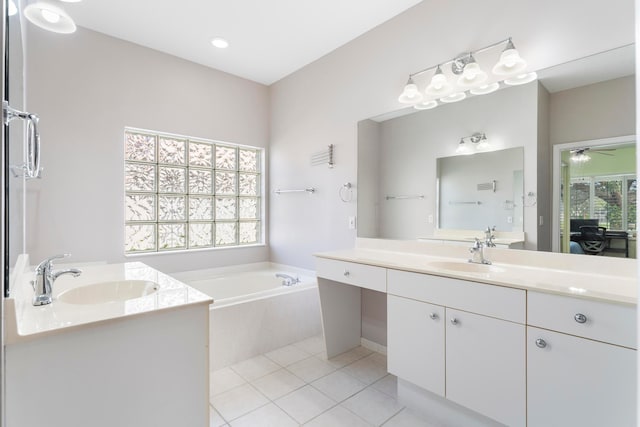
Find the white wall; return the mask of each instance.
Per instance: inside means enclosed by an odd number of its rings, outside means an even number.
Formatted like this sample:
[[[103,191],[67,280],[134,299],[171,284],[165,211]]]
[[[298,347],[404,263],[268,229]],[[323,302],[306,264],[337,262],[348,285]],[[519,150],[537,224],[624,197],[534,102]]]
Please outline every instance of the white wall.
[[[94,260],[123,261],[124,221],[123,188],[123,129],[127,126],[264,147],[268,146],[268,87],[204,67],[158,52],[81,28],[72,35],[60,35],[46,32],[29,25],[27,53],[28,108],[41,116],[43,179],[28,183],[27,248],[34,262],[57,253],[70,252],[74,256],[68,262]],[[213,250],[184,254],[166,254],[126,258],[143,262],[167,272],[213,267],[239,263],[265,261],[269,259],[268,247]]]
[[[635,134],[635,113],[636,109],[635,98],[635,76],[629,76],[550,94],[549,99],[549,136],[551,144],[555,144],[631,135]]]
[[[336,194],[344,181],[354,181],[357,168],[356,160],[357,122],[399,108],[397,98],[409,74],[446,60],[466,49],[477,49],[512,35],[522,55],[542,68],[626,44],[633,40],[633,4],[627,0],[617,0],[604,8],[597,2],[543,0],[538,2],[489,0],[485,1],[459,0],[456,4],[434,0],[425,0],[413,8],[271,86],[271,180],[274,185],[315,185],[319,190],[316,195],[309,197],[281,197],[271,201],[271,253],[274,261],[312,268],[314,264],[312,252],[350,247],[354,244],[355,232],[347,229],[347,216],[356,214],[356,205],[342,203]],[[329,143],[336,143],[336,169],[326,170],[309,166],[309,155]],[[612,32],[604,29],[603,22],[615,22],[620,31]],[[579,23],[582,32],[568,30],[568,23]],[[593,43],[584,43],[584,34],[592,35]],[[553,44],[553,49],[544,48]]]

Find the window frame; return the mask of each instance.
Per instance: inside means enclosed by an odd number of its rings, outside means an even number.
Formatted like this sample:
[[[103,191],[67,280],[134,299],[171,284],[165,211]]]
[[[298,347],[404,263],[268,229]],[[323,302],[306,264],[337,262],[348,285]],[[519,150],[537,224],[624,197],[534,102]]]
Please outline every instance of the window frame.
[[[180,253],[265,246],[266,232],[266,151],[264,147],[254,146],[230,142],[176,134],[126,126],[123,133],[123,240],[123,253],[125,257]],[[127,158],[127,136],[131,133],[153,138],[154,143],[153,161]],[[127,173],[129,165],[153,165],[153,191],[140,191],[128,188]],[[150,196],[154,199],[153,220],[131,220],[128,216],[129,197],[135,195]],[[153,249],[128,250],[129,246],[127,235],[130,226],[153,225],[153,240]],[[184,159],[180,164],[160,161],[160,138],[184,141]],[[184,246],[163,249],[160,245],[161,225],[183,225]],[[172,168],[183,169],[184,185],[181,191],[161,191],[160,182],[161,167],[165,170]],[[183,197],[182,207],[184,211],[184,219],[160,219],[160,203],[161,197]],[[211,219],[192,219],[190,213],[190,197],[211,198]],[[211,146],[211,166],[190,165],[190,146],[192,144],[206,144]],[[203,193],[192,192],[189,181],[191,171],[209,171],[211,178],[211,191]],[[191,226],[197,224],[211,224],[211,243],[203,246],[191,246],[190,238]],[[235,198],[235,216],[231,219],[216,219],[216,205],[219,198]],[[235,242],[228,244],[217,244],[216,239],[217,224],[235,224]],[[216,149],[223,148],[233,148],[235,160],[233,169],[224,169],[216,166]],[[235,175],[233,192],[223,194],[216,191],[216,173],[231,173]],[[255,175],[258,188],[255,195],[241,195],[240,182],[242,174]],[[255,172],[240,170],[240,152],[243,150],[255,152],[257,165]],[[257,218],[241,218],[240,205],[242,199],[257,199]],[[256,223],[257,242],[241,243],[241,225]]]

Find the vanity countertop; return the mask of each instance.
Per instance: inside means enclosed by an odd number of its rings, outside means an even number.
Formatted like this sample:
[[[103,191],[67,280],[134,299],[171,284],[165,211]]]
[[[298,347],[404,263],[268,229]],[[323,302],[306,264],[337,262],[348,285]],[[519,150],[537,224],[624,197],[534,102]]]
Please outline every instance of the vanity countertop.
[[[6,339],[8,344],[27,340],[37,337],[54,334],[72,329],[107,321],[198,304],[210,304],[214,301],[207,295],[151,267],[139,262],[134,262],[115,264],[100,264],[81,266],[82,273],[78,278],[67,275],[59,277],[53,285],[53,303],[42,306],[33,306],[31,302],[34,293],[30,282],[34,277],[34,270],[23,263],[23,268],[17,265],[16,270],[20,269],[13,283],[11,298],[5,298],[6,322]],[[99,283],[119,281],[124,280],[147,281],[157,285],[158,290],[148,295],[137,298],[93,304],[70,304],[57,298],[66,291],[83,286]]]
[[[469,253],[467,248],[434,244],[429,242],[393,241],[378,239],[359,239],[355,248],[314,254],[318,257],[394,269],[454,278],[508,287],[611,302],[636,305],[637,301],[637,275],[635,262],[627,259],[612,258],[584,255],[562,254],[506,249],[485,249],[486,258],[492,261],[492,266],[479,265],[464,272]],[[454,269],[462,263],[460,270]]]

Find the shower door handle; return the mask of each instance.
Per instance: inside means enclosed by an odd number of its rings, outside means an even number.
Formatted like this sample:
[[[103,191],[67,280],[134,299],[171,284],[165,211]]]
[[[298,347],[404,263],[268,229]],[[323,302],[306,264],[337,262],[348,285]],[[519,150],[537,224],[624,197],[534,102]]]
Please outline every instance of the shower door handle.
[[[3,101],[3,117],[4,123],[7,127],[13,119],[18,118],[27,121],[27,158],[26,163],[23,167],[25,178],[40,178],[41,169],[40,164],[40,136],[38,126],[39,118],[36,114],[20,111],[9,106],[8,101]]]

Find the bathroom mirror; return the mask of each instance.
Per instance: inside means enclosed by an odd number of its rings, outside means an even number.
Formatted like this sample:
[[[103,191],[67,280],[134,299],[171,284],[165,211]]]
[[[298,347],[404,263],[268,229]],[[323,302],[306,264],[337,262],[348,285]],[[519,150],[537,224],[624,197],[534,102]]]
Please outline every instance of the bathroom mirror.
[[[437,224],[439,228],[465,230],[481,230],[494,225],[498,231],[523,232],[523,197],[524,193],[523,170],[523,159],[524,151],[522,147],[518,147],[496,151],[446,157],[436,159],[437,183]]]
[[[482,229],[494,224],[499,231],[525,231],[527,249],[551,250],[551,224],[560,220],[551,216],[552,195],[542,178],[551,186],[551,150],[556,144],[635,134],[635,45],[629,45],[538,71],[539,80],[525,85],[506,88],[488,95],[472,97],[461,102],[423,111],[407,108],[358,122],[358,237],[416,239],[433,236],[441,230]],[[453,198],[444,192],[440,178],[443,159],[459,159],[460,163],[455,168],[462,177],[469,174],[468,183],[477,185],[491,183],[495,178],[476,179],[469,172],[473,170],[492,169],[502,174],[506,169],[517,180],[522,180],[522,189],[505,197],[498,209],[479,210],[475,198]],[[523,158],[520,175],[513,175],[519,168],[495,168],[491,159],[482,157],[487,153],[458,157],[456,151],[461,138],[471,136],[477,132],[486,134],[491,152],[519,148]],[[548,229],[541,238],[539,223],[541,215]],[[482,190],[476,188],[476,195],[484,194]]]

